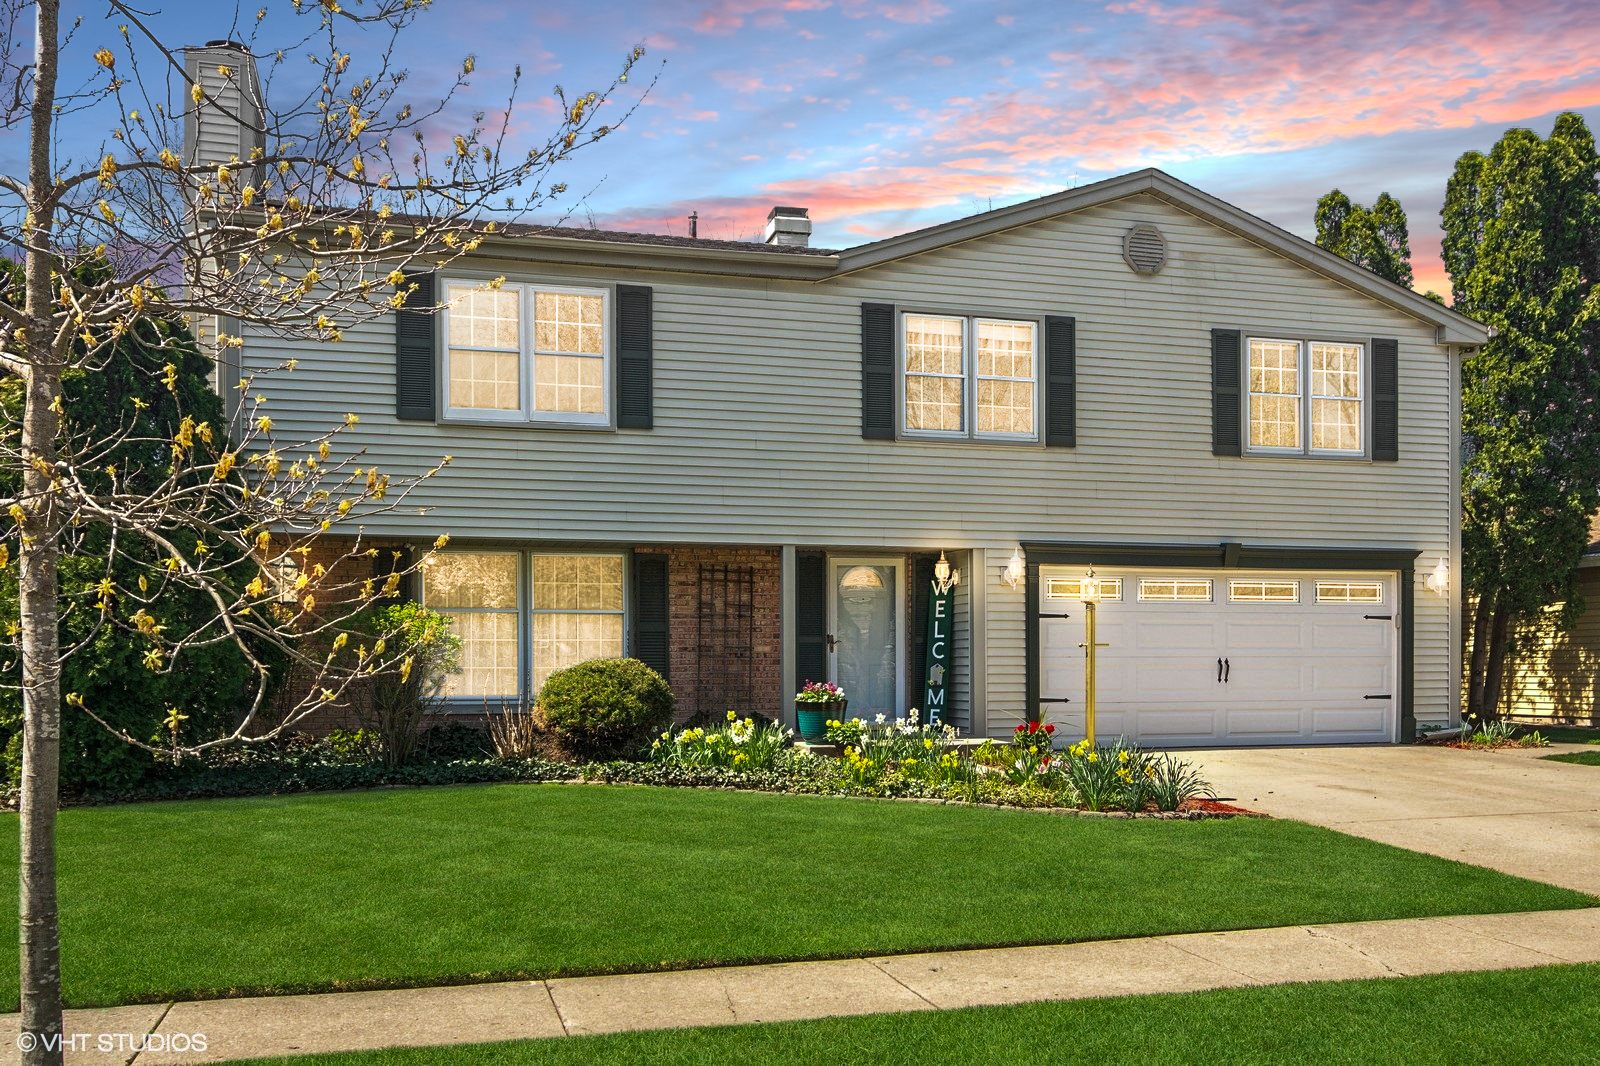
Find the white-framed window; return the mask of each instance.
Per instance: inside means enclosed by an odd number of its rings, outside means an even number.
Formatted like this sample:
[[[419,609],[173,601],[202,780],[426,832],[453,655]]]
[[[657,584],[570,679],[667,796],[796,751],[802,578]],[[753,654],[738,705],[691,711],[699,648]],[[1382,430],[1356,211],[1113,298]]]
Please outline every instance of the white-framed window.
[[[447,680],[444,696],[460,699],[512,700],[525,691],[534,695],[553,671],[590,659],[620,657],[626,654],[624,634],[624,556],[616,552],[558,552],[484,549],[446,552],[436,555],[422,573],[422,604],[451,618],[453,631],[463,641],[462,671]]]
[[[1316,586],[1316,599],[1317,603],[1380,604],[1384,603],[1384,583],[1380,581],[1317,581]]]
[[[619,554],[533,554],[531,561],[532,585],[532,619],[531,692],[537,692],[553,671],[590,659],[620,657],[624,654],[623,599],[623,557]]]
[[[1290,603],[1297,603],[1299,599],[1299,582],[1294,580],[1230,580],[1229,585],[1229,600],[1237,602]]]
[[[1212,598],[1212,581],[1208,579],[1160,578],[1140,578],[1138,598],[1142,601],[1172,601],[1209,602]]]
[[[445,283],[444,409],[449,418],[608,426],[610,422],[610,360],[609,293],[604,289],[512,282],[492,290],[483,282],[452,280]]]
[[[1357,343],[1260,337],[1249,337],[1247,346],[1248,450],[1256,453],[1360,456],[1365,450],[1364,414],[1365,346]]]
[[[1038,439],[1039,330],[1037,322],[976,316],[906,313],[901,316],[902,394],[901,426],[906,436],[1019,440]]]
[[[1046,583],[1046,598],[1082,600],[1084,578],[1047,578]],[[1096,578],[1096,599],[1100,601],[1120,601],[1122,597],[1122,578]]]
[[[461,672],[447,679],[443,695],[450,697],[516,698],[520,691],[520,571],[518,552],[451,552],[438,555],[424,568],[422,604],[452,619],[452,632],[462,640]]]

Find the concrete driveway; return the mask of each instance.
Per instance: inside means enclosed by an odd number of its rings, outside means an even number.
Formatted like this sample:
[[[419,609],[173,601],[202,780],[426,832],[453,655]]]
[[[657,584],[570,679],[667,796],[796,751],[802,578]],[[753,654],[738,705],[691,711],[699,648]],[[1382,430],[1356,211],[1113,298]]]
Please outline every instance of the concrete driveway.
[[[1600,767],[1545,761],[1539,755],[1587,749],[1564,743],[1547,748],[1477,752],[1430,745],[1202,750],[1181,753],[1195,760],[1220,797],[1273,816],[1298,819],[1389,844],[1470,863],[1600,896]]]

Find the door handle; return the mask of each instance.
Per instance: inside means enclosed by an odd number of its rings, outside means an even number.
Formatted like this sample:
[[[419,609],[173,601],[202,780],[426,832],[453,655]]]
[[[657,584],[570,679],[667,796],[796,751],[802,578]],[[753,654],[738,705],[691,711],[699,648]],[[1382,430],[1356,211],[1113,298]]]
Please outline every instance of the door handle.
[[[835,650],[838,642],[833,634],[826,634],[825,639],[828,650],[831,652]]]
[[[1231,673],[1231,663],[1229,659],[1226,658],[1223,660],[1224,664],[1224,674],[1223,679],[1224,683],[1228,683]]]
[[[1223,659],[1220,656],[1217,660],[1218,673],[1217,676],[1217,683],[1223,683],[1224,663]]]

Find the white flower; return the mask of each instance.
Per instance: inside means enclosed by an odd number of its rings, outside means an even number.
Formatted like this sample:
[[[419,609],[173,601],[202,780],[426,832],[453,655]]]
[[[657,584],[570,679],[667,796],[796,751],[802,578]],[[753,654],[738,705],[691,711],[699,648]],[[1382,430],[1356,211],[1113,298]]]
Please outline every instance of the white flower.
[[[876,716],[876,724],[883,725],[886,721],[886,715],[881,713]]]

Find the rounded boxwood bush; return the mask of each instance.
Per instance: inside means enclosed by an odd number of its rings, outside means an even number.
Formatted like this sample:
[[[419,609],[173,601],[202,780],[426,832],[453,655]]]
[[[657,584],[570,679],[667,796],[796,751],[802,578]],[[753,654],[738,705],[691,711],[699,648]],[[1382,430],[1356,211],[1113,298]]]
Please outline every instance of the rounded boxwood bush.
[[[599,759],[634,756],[653,737],[671,724],[676,702],[668,684],[657,672],[636,659],[595,659],[553,672],[542,686],[537,700],[540,722],[572,756]]]

